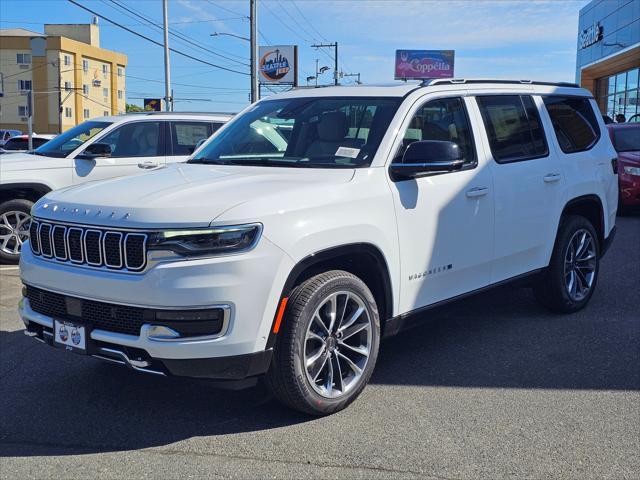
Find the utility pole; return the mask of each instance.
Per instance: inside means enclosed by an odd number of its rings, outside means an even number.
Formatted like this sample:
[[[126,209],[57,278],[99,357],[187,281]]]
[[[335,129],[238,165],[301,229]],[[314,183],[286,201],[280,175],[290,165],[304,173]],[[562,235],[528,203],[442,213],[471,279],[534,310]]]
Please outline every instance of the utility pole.
[[[27,102],[28,124],[28,149],[29,151],[33,150],[33,91],[28,89],[27,94]]]
[[[251,103],[256,102],[259,98],[257,68],[257,0],[250,0],[250,60],[251,64],[250,68],[251,78]]]
[[[320,60],[316,59],[315,77],[315,87],[319,86],[318,85],[318,80],[319,72],[318,74],[319,61]]]
[[[165,78],[165,111],[172,111],[171,98],[170,73],[170,63],[168,39],[169,34],[168,25],[168,0],[163,0],[163,11],[164,33],[164,56]]]
[[[317,49],[320,48],[329,48],[334,47],[334,85],[338,85],[339,76],[338,69],[338,41],[328,44],[314,44],[310,46]]]

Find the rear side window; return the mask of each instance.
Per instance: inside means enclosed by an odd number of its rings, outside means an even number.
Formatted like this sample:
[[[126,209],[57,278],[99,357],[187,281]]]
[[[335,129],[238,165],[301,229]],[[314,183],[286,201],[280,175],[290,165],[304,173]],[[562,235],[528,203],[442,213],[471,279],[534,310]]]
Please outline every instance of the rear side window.
[[[195,149],[195,147],[200,140],[206,140],[211,134],[211,124],[207,122],[171,122],[172,151],[172,155],[185,156],[190,155]]]
[[[554,96],[543,97],[544,103],[552,122],[559,145],[564,153],[573,153],[587,150],[597,143],[600,136],[600,132],[596,117],[590,103],[587,98]]]
[[[28,148],[28,141],[27,139],[17,138],[12,138],[6,142],[3,148],[6,150],[27,150]]]
[[[502,95],[498,96],[482,96],[477,98],[493,156],[497,163],[506,163],[543,157],[548,155],[548,148],[537,109],[530,96],[510,95]]]

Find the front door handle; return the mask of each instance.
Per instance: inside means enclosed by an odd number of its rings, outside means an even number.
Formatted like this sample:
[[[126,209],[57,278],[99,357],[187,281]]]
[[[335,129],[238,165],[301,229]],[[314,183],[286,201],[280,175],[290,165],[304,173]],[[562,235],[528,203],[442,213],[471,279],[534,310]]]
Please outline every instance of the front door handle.
[[[545,175],[543,178],[544,182],[549,183],[551,183],[559,181],[561,179],[561,175],[558,173],[552,173]]]
[[[138,168],[145,169],[152,169],[158,167],[158,165],[157,163],[149,162],[145,162],[143,163],[138,163]]]
[[[466,196],[469,198],[475,198],[485,196],[489,192],[489,188],[487,187],[475,187],[471,189],[466,191]]]

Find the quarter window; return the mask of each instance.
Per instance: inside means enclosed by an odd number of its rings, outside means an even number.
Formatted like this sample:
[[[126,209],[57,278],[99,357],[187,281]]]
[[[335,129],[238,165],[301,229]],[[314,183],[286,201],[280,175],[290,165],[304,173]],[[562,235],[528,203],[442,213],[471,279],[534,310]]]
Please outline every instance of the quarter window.
[[[476,164],[476,159],[472,133],[465,107],[461,98],[445,98],[431,101],[420,107],[413,117],[405,133],[401,147],[394,161],[400,162],[408,146],[413,142],[425,140],[449,141],[457,144],[462,152],[465,165],[472,165]]]
[[[588,150],[598,141],[600,134],[598,123],[588,98],[552,96],[542,98],[549,114],[559,145],[564,153],[573,153]]]
[[[536,106],[530,96],[508,95],[486,96],[477,97],[478,102],[489,141],[493,157],[497,163],[506,163],[537,158],[548,155],[548,148]]]

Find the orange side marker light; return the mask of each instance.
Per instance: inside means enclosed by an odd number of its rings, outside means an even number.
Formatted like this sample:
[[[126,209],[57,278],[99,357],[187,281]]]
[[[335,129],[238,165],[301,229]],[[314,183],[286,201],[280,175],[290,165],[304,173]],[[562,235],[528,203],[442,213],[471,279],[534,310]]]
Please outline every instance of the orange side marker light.
[[[280,327],[282,319],[283,318],[287,303],[289,297],[285,297],[281,300],[280,304],[273,329],[273,333],[276,334],[279,332]]]

